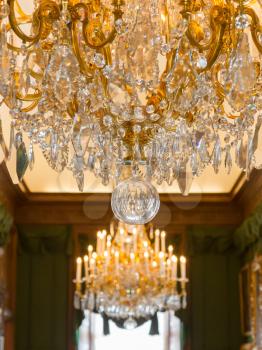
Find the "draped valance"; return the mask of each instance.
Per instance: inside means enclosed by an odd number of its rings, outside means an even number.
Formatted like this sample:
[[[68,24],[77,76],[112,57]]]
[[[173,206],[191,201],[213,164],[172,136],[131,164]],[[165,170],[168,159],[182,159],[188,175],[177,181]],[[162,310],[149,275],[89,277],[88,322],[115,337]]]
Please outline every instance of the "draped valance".
[[[22,225],[18,227],[19,235],[19,250],[25,253],[40,255],[41,254],[55,254],[64,253],[68,255],[72,255],[73,251],[70,227],[66,226],[56,225]]]
[[[234,232],[232,228],[227,228],[211,227],[193,226],[188,229],[187,240],[187,254],[191,256],[205,254],[221,254],[230,253],[234,251]]]
[[[255,254],[262,254],[262,202],[256,209],[251,216],[246,219],[239,228],[235,231],[234,238],[234,243],[237,248],[238,252],[245,255],[248,260],[253,258]]]

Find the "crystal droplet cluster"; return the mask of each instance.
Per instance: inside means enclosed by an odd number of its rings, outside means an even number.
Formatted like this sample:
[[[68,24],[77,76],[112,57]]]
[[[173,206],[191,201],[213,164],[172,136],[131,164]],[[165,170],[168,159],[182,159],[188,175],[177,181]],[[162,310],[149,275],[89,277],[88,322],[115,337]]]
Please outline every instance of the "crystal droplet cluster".
[[[33,13],[29,17],[13,0],[1,1],[0,20],[0,102],[8,105],[12,119],[12,135],[9,152],[15,146],[17,150],[17,166],[19,178],[23,177],[27,167],[38,166],[33,151],[38,145],[51,167],[60,173],[66,168],[71,170],[80,190],[84,190],[85,172],[92,171],[105,186],[112,180],[117,183],[123,179],[126,173],[160,184],[166,182],[169,186],[176,180],[183,194],[188,194],[193,177],[199,176],[208,165],[213,166],[215,174],[224,166],[229,173],[234,163],[246,172],[247,177],[254,167],[261,167],[262,162],[256,157],[262,116],[262,99],[261,94],[262,80],[261,59],[262,47],[261,2],[255,4],[221,0],[193,1],[147,0],[143,1],[131,0],[71,1],[35,0]],[[25,133],[30,140],[28,150],[23,140]]]

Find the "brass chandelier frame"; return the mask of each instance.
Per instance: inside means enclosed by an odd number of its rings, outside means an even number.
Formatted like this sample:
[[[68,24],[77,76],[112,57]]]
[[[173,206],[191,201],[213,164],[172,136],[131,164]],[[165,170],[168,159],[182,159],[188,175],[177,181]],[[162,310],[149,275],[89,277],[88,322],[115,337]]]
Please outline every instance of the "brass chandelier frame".
[[[114,24],[117,20],[123,20],[123,10],[124,0],[112,0],[112,9],[105,7],[100,0],[83,1],[79,0],[62,0],[61,7],[54,0],[40,0],[39,5],[32,16],[26,15],[23,11],[17,0],[7,0],[10,8],[8,31],[12,30],[21,41],[29,50],[29,56],[33,51],[34,45],[41,45],[42,49],[51,52],[53,47],[46,39],[53,29],[54,23],[68,10],[70,18],[68,27],[71,33],[71,38],[65,38],[72,46],[82,74],[90,81],[99,69],[85,59],[84,50],[79,43],[78,36],[79,30],[81,30],[85,45],[89,48],[103,54],[106,64],[112,64],[110,45],[118,34]],[[212,0],[213,4],[210,11],[210,20],[211,38],[205,42],[204,37],[204,32],[199,23],[192,18],[193,14],[202,9],[205,0],[180,0],[181,12],[184,19],[188,21],[188,28],[186,34],[190,44],[201,52],[205,54],[207,64],[203,71],[211,71],[213,83],[217,92],[222,110],[225,98],[225,89],[219,80],[219,73],[222,65],[216,59],[223,53],[229,53],[237,46],[236,29],[232,24],[239,13],[248,15],[250,19],[250,29],[253,41],[258,51],[262,54],[262,47],[258,36],[262,31],[262,27],[258,16],[251,6],[255,0],[243,1]],[[168,110],[169,106],[161,107],[161,101],[165,99],[166,93],[166,88],[165,78],[175,59],[176,50],[172,49],[167,55],[166,68],[161,77],[157,91],[150,92],[147,97],[147,105],[154,105],[156,113],[161,116],[157,124],[164,125],[164,111]],[[138,122],[129,121],[125,122],[115,119],[115,125],[123,124],[127,132],[124,138],[124,143],[131,149],[137,139],[142,146],[146,144],[154,137],[152,128],[143,128],[137,136],[133,131],[133,125]],[[24,103],[22,112],[31,112],[38,104],[42,95],[38,89],[25,95],[19,93],[19,80],[18,73],[13,73],[17,86],[17,98]],[[72,117],[78,112],[77,98],[73,100],[67,107],[68,114]],[[171,31],[168,8],[166,5],[165,12],[167,22],[165,35],[168,40]],[[100,77],[105,94],[108,95],[108,82],[101,72]],[[22,28],[25,24],[31,24],[33,29],[33,35],[27,35]],[[194,110],[186,113],[186,119],[189,124],[194,122]],[[30,75],[35,79],[40,81],[43,77],[41,73],[30,70]],[[22,49],[8,42],[8,48],[18,54]],[[101,130],[105,128],[103,124],[103,117],[105,110],[95,116],[100,120]],[[181,86],[174,98],[178,100],[186,86]],[[131,95],[132,87],[126,85],[126,91]],[[235,118],[240,116],[226,113],[228,118]],[[10,107],[10,99],[8,96],[5,100],[6,105]],[[173,113],[173,118],[179,118],[179,113]],[[154,121],[147,121],[147,124],[154,124]],[[143,120],[140,125],[144,126]]]

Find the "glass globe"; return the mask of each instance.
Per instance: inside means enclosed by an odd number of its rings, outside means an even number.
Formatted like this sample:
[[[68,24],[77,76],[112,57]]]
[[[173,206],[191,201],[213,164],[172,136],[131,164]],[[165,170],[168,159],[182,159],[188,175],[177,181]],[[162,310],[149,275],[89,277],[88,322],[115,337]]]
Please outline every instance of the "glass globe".
[[[131,330],[135,329],[138,325],[135,319],[131,317],[129,317],[124,323],[123,325],[126,330]]]
[[[160,201],[158,193],[154,186],[150,183],[137,178],[132,178],[124,181],[119,184],[114,190],[112,194],[111,203],[112,209],[114,214],[119,220],[124,222],[128,224],[145,224],[149,222],[154,218],[158,211],[160,206]]]

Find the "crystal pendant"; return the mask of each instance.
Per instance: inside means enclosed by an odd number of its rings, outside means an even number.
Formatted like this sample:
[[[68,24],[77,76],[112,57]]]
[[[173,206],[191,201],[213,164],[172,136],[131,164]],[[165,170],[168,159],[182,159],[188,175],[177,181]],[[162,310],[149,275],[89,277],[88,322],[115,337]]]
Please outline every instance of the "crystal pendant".
[[[21,181],[22,181],[24,175],[28,167],[29,163],[25,145],[23,141],[21,133],[18,133],[16,136],[16,141],[17,155],[16,166],[17,176],[20,182]]]
[[[245,107],[248,102],[255,84],[256,80],[256,72],[255,67],[250,51],[249,43],[247,34],[243,33],[239,41],[237,48],[234,54],[231,59],[228,75],[227,84],[227,91],[228,89],[227,97],[230,104],[235,110],[239,112]]]
[[[113,191],[111,201],[112,209],[115,215],[119,220],[124,222],[128,224],[145,224],[152,220],[158,212],[160,205],[160,201],[158,193],[154,186],[148,182],[142,180],[138,178],[132,178],[124,181],[119,184]]]

